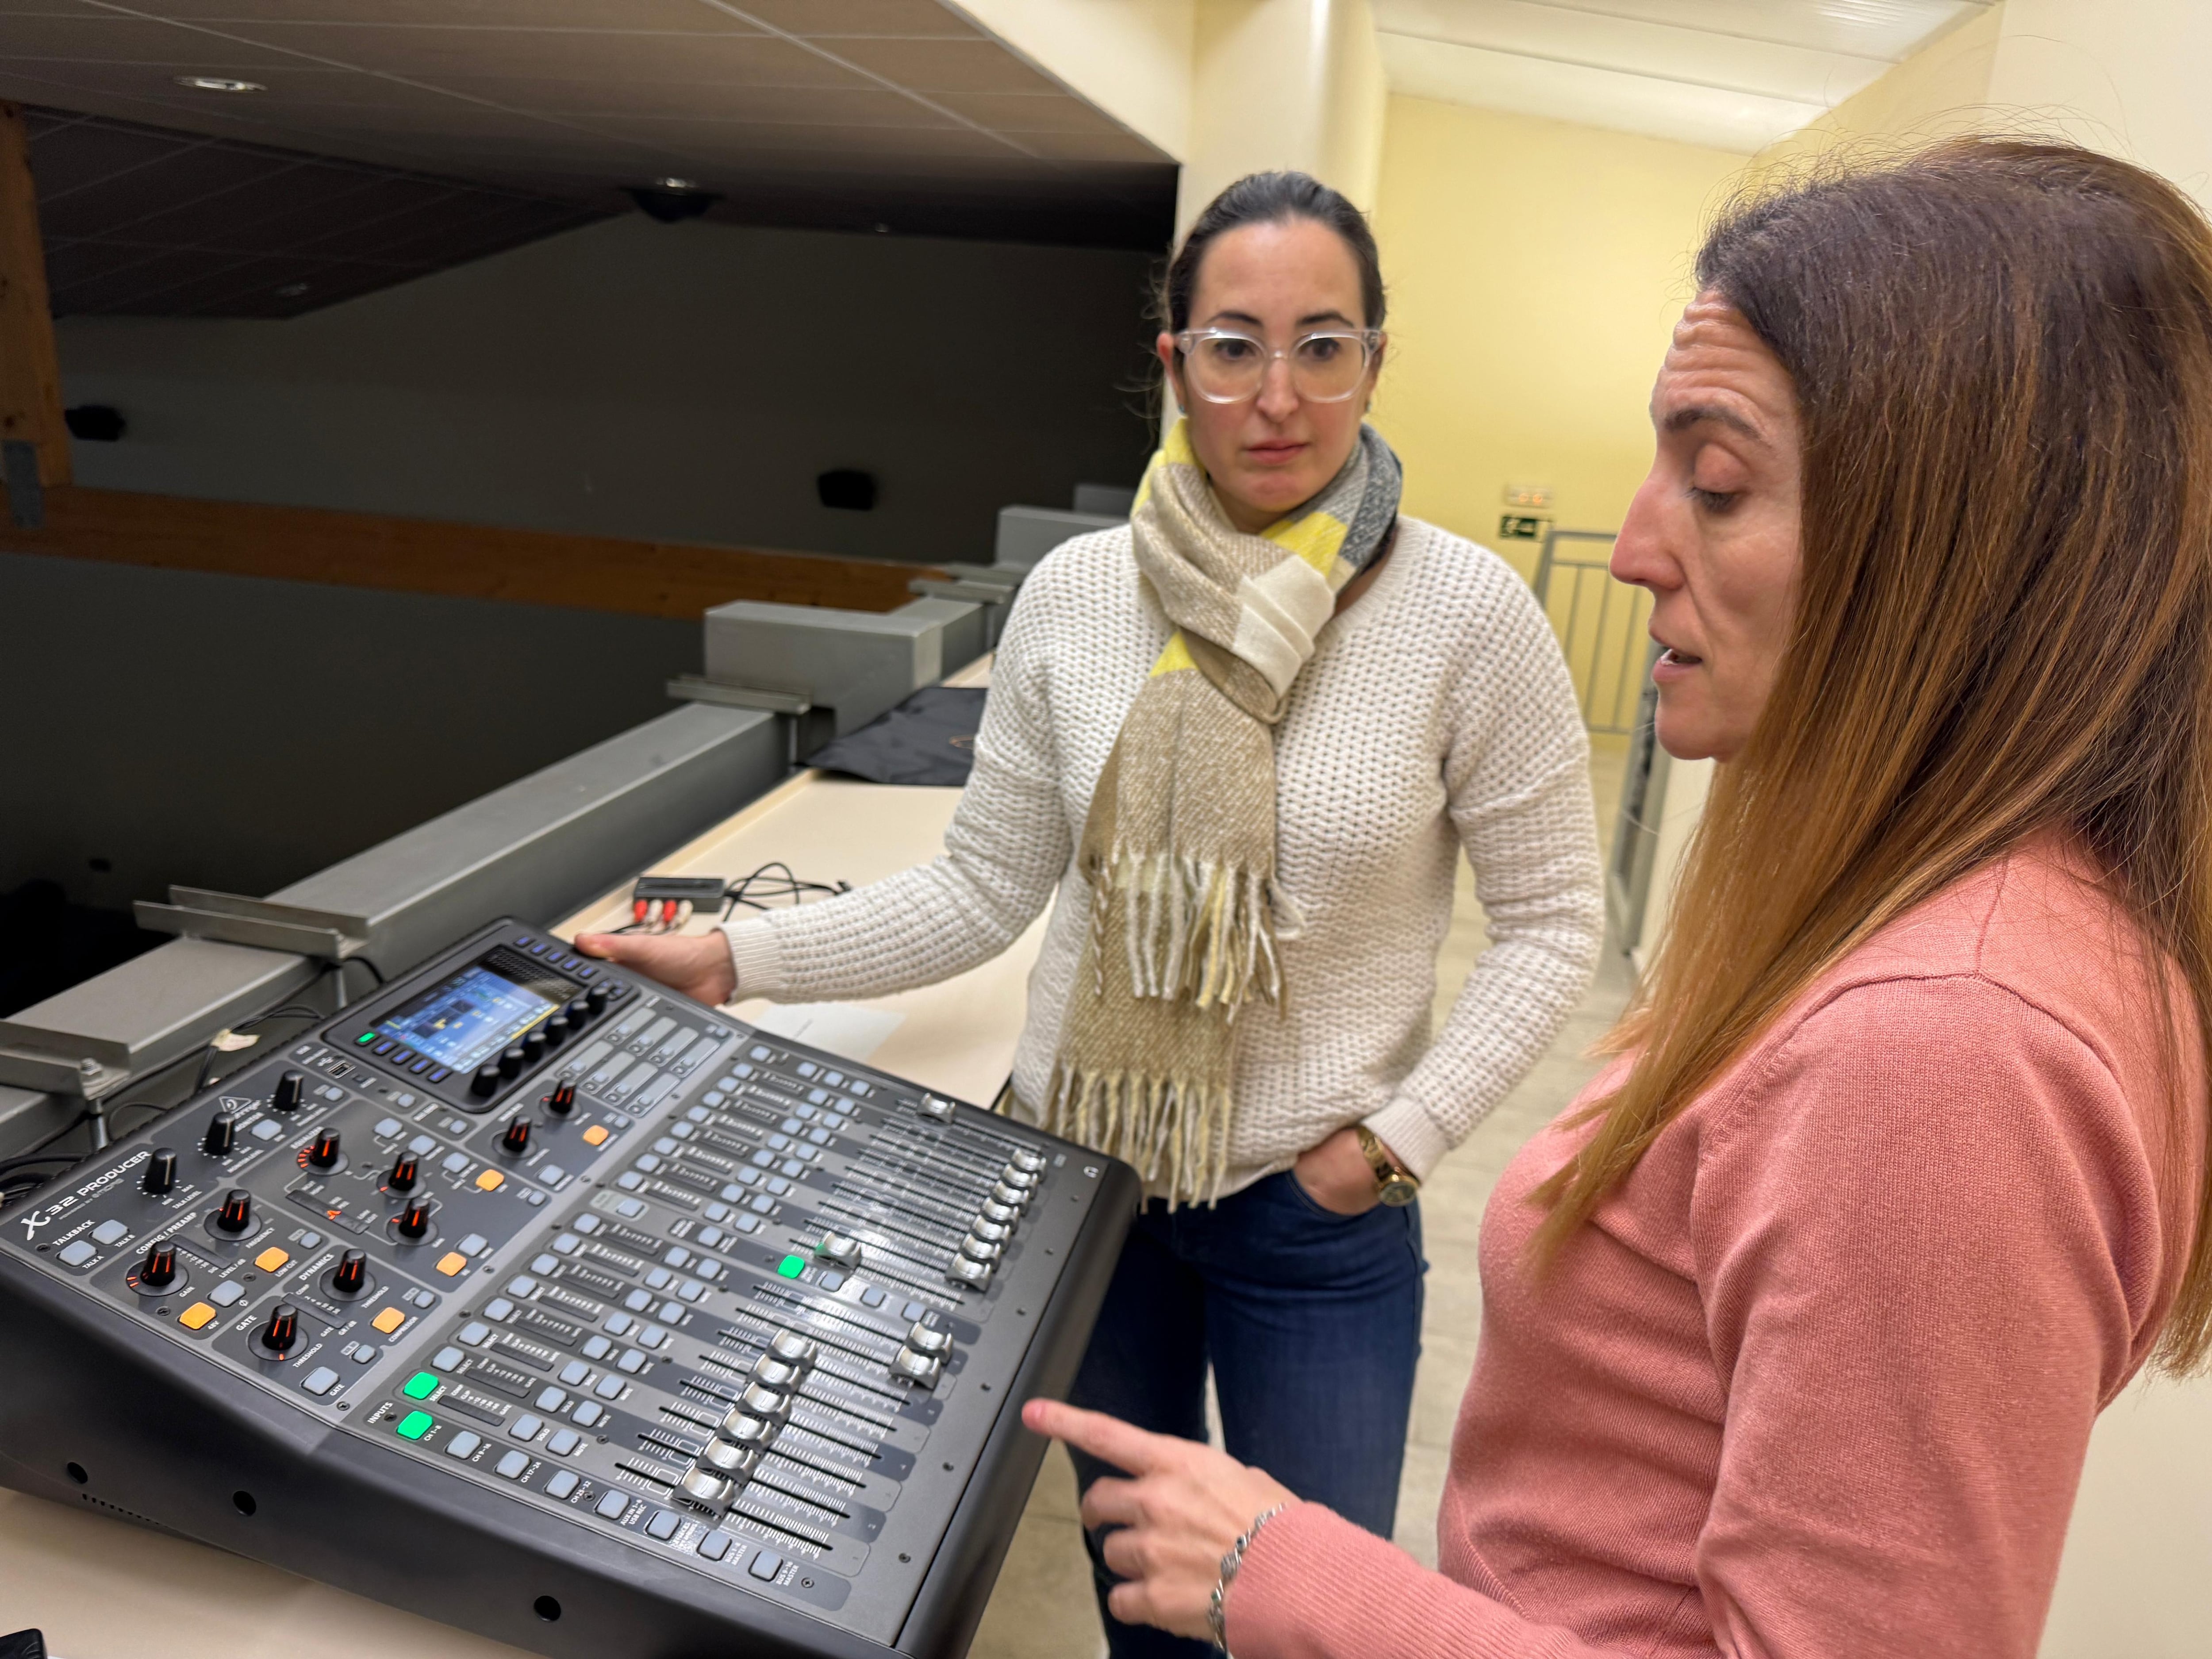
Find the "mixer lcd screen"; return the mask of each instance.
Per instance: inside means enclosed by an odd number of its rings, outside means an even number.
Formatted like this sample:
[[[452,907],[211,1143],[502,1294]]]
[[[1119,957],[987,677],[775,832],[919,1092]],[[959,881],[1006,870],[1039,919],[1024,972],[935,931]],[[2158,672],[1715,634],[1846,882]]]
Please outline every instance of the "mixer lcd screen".
[[[559,1009],[574,988],[524,963],[502,961],[506,952],[495,952],[454,974],[383,1018],[379,1032],[457,1072],[473,1070]]]

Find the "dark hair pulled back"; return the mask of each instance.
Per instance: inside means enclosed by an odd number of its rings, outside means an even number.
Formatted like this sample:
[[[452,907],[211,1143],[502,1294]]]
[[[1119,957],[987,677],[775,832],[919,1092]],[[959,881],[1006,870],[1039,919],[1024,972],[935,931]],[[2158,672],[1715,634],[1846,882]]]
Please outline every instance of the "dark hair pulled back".
[[[1340,192],[1303,172],[1280,171],[1249,174],[1229,185],[1198,216],[1168,269],[1158,304],[1170,332],[1180,333],[1189,326],[1190,306],[1207,246],[1223,234],[1246,225],[1309,220],[1330,228],[1346,243],[1359,270],[1364,327],[1380,328],[1384,319],[1386,300],[1376,245],[1364,215]]]

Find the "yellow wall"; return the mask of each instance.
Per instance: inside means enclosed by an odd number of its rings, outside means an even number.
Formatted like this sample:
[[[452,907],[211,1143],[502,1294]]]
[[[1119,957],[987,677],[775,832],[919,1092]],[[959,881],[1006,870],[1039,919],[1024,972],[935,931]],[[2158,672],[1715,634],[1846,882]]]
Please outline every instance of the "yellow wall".
[[[2000,112],[1990,105],[1990,88],[2007,9],[2000,3],[1936,40],[1820,118],[1761,152],[1753,167],[1759,172],[1811,159],[1840,146],[1856,153],[1883,154],[1960,132],[2018,126],[2019,112]]]
[[[1390,98],[1375,222],[1389,283],[1392,352],[1375,419],[1406,462],[1407,511],[1487,544],[1533,571],[1534,544],[1497,542],[1508,483],[1551,484],[1559,526],[1615,530],[1651,459],[1647,404],[1653,375],[1688,289],[1690,262],[1705,222],[1745,164],[1741,155],[1632,135],[1405,97]]]

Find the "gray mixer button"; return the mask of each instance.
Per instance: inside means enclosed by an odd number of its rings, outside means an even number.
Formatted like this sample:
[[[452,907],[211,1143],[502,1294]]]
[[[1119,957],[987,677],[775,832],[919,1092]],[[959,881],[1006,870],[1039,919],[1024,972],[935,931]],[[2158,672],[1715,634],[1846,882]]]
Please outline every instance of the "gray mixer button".
[[[509,1295],[520,1298],[526,1298],[534,1294],[538,1287],[536,1280],[527,1275],[519,1275],[508,1282],[506,1288]]]
[[[596,1505],[595,1511],[599,1516],[611,1520],[619,1520],[627,1510],[629,1501],[629,1495],[621,1492],[611,1491],[603,1495]]]
[[[569,1224],[576,1232],[588,1235],[599,1231],[602,1224],[599,1217],[587,1213],[575,1217]]]
[[[659,1325],[647,1325],[640,1331],[635,1340],[641,1347],[657,1350],[665,1346],[669,1339],[669,1333]]]
[[[266,1141],[278,1138],[283,1133],[282,1127],[271,1119],[264,1118],[253,1124],[251,1132],[256,1138]]]
[[[81,1267],[93,1261],[98,1254],[96,1248],[88,1240],[79,1239],[63,1248],[58,1254],[58,1259],[64,1265],[73,1267]]]
[[[514,1304],[505,1297],[496,1297],[484,1305],[483,1311],[485,1317],[490,1320],[502,1322],[509,1318],[514,1311]]]
[[[459,1347],[448,1345],[438,1351],[430,1362],[433,1369],[442,1371],[453,1371],[463,1363],[465,1357]]]
[[[680,1302],[672,1300],[661,1303],[657,1310],[658,1316],[663,1321],[672,1323],[681,1323],[686,1311]]]
[[[565,1405],[567,1399],[565,1392],[559,1388],[549,1387],[540,1391],[533,1403],[538,1411],[548,1413],[557,1412]]]
[[[690,1254],[683,1245],[672,1245],[664,1252],[663,1260],[670,1267],[680,1269],[687,1266],[690,1259]]]
[[[472,1232],[465,1236],[456,1247],[462,1255],[471,1256],[480,1255],[488,1248],[489,1241],[483,1234]]]
[[[635,1375],[642,1370],[647,1362],[646,1355],[635,1348],[625,1350],[616,1362],[618,1370],[626,1374]]]
[[[466,1168],[471,1159],[465,1152],[456,1152],[450,1154],[441,1161],[441,1167],[449,1172],[458,1173]]]
[[[604,1327],[610,1335],[619,1337],[626,1334],[636,1322],[626,1314],[617,1313],[606,1317]]]
[[[726,1534],[716,1530],[709,1532],[698,1541],[697,1553],[703,1558],[711,1561],[720,1561],[725,1558],[734,1540]]]
[[[535,1439],[544,1427],[543,1420],[534,1414],[524,1413],[507,1426],[507,1433],[512,1437],[526,1442]]]
[[[664,1289],[672,1282],[672,1275],[665,1267],[655,1267],[646,1275],[645,1284],[655,1291]]]
[[[623,1380],[620,1376],[611,1374],[603,1377],[594,1386],[593,1391],[603,1398],[610,1400],[618,1398],[625,1387]]]
[[[128,1237],[130,1230],[125,1224],[118,1220],[112,1219],[102,1223],[93,1230],[91,1238],[100,1245],[112,1245]]]
[[[542,1253],[530,1261],[529,1267],[531,1273],[540,1275],[549,1275],[556,1272],[559,1265],[556,1257],[550,1254]]]
[[[634,1198],[622,1200],[615,1207],[617,1213],[626,1218],[633,1218],[643,1213],[646,1206],[642,1201]]]
[[[527,1454],[520,1450],[509,1450],[501,1456],[495,1466],[496,1474],[510,1480],[520,1480],[528,1468],[531,1461]]]
[[[447,1443],[445,1449],[447,1455],[454,1458],[465,1460],[471,1456],[483,1443],[481,1437],[471,1431],[464,1430],[455,1434]]]
[[[417,1134],[408,1142],[407,1150],[418,1158],[434,1150],[437,1144],[434,1138],[427,1134]]]
[[[608,1352],[611,1352],[612,1345],[605,1336],[596,1334],[586,1340],[581,1346],[580,1351],[586,1359],[596,1360],[603,1359]]]
[[[635,1192],[643,1185],[643,1177],[635,1171],[626,1170],[617,1176],[616,1184],[623,1190]]]
[[[318,1396],[327,1395],[338,1382],[338,1373],[327,1367],[317,1367],[302,1380],[301,1386],[305,1391]]]
[[[881,1307],[886,1299],[885,1292],[882,1288],[871,1285],[861,1292],[860,1299],[863,1304],[870,1308]]]
[[[684,1301],[696,1302],[703,1297],[706,1291],[706,1285],[696,1279],[686,1279],[678,1288],[678,1294]]]
[[[544,1490],[547,1495],[560,1500],[567,1500],[581,1483],[581,1478],[573,1470],[563,1469],[555,1473],[547,1482]]]
[[[763,1548],[754,1557],[746,1569],[750,1576],[763,1582],[774,1582],[783,1564],[781,1557]]]
[[[581,1387],[590,1375],[588,1366],[580,1361],[569,1361],[557,1373],[560,1382],[570,1387]]]
[[[379,1121],[373,1127],[372,1133],[378,1139],[390,1139],[398,1134],[404,1127],[399,1119],[387,1116]]]
[[[582,1437],[572,1429],[563,1428],[556,1431],[547,1440],[547,1449],[556,1455],[565,1456],[572,1454],[581,1443]]]
[[[625,1296],[623,1302],[624,1306],[634,1311],[643,1311],[651,1305],[653,1299],[650,1292],[641,1289],[634,1289]]]
[[[648,1534],[657,1540],[665,1541],[673,1538],[680,1525],[679,1518],[671,1511],[655,1511],[647,1522],[645,1528]]]
[[[347,1351],[349,1357],[357,1364],[367,1364],[374,1361],[379,1355],[380,1348],[375,1344],[360,1343],[353,1346]]]
[[[580,1426],[588,1429],[597,1425],[605,1415],[605,1409],[594,1401],[587,1401],[579,1405],[572,1414],[572,1420]]]
[[[209,1293],[208,1299],[218,1307],[230,1307],[246,1296],[245,1286],[235,1281],[224,1281],[216,1285]]]
[[[470,1346],[478,1346],[483,1343],[490,1334],[489,1328],[482,1322],[471,1321],[457,1334],[459,1341]]]

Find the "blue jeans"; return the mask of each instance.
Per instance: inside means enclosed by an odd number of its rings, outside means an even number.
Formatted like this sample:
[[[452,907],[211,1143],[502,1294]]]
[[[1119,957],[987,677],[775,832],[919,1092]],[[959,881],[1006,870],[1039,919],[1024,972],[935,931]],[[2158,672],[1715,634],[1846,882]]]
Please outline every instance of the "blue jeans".
[[[1211,1364],[1229,1454],[1262,1468],[1294,1492],[1386,1538],[1392,1533],[1419,1348],[1425,1270],[1417,1204],[1346,1218],[1322,1208],[1287,1171],[1265,1179],[1209,1208],[1148,1204],[1130,1232],[1072,1394],[1073,1402],[1158,1432],[1205,1441],[1204,1379]],[[1086,1534],[1103,1617],[1114,1659],[1200,1659],[1211,1645],[1115,1621],[1105,1607],[1114,1577],[1103,1563],[1099,1537]],[[1118,1470],[1079,1452],[1073,1457],[1080,1487]]]

